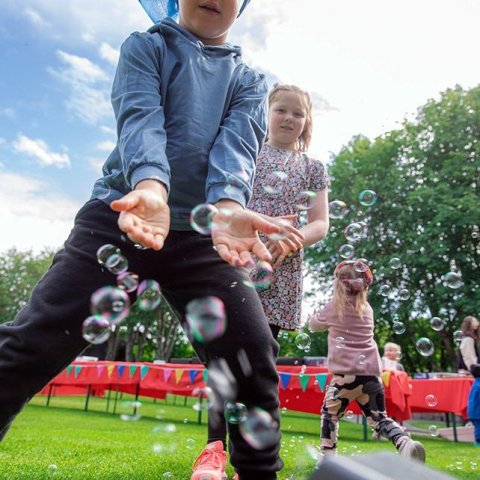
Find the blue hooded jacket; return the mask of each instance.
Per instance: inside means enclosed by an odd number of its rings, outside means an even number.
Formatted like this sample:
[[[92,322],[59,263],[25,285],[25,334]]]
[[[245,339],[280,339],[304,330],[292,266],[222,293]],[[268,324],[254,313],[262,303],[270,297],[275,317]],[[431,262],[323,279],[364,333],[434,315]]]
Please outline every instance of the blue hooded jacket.
[[[190,230],[189,214],[192,208],[201,203],[214,203],[222,199],[231,199],[245,206],[251,197],[256,158],[262,145],[266,132],[266,104],[267,86],[263,76],[243,63],[240,48],[229,43],[218,46],[205,45],[173,20],[166,18],[147,32],[133,34],[123,43],[112,90],[112,103],[117,123],[118,142],[103,167],[103,178],[96,182],[91,196],[108,203],[125,195],[144,179],[157,179],[164,183],[169,191],[172,230]]]

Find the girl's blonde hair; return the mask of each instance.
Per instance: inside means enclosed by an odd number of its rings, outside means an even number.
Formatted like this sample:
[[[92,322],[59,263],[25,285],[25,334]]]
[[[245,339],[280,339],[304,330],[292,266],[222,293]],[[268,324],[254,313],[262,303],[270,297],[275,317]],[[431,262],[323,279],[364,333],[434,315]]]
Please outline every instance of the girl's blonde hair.
[[[335,276],[333,288],[333,300],[335,309],[340,319],[343,319],[346,304],[348,303],[352,304],[356,312],[361,316],[365,309],[367,302],[367,296],[368,288],[367,284],[363,281],[359,283],[360,287],[353,292],[352,289],[345,280],[364,280],[364,274],[355,270],[353,264],[347,264],[339,265],[335,271]]]
[[[308,151],[311,141],[313,128],[312,109],[312,103],[311,98],[308,92],[295,85],[287,84],[281,84],[275,83],[269,94],[268,101],[270,107],[275,100],[276,100],[280,92],[292,92],[297,94],[301,99],[303,101],[306,112],[306,116],[304,130],[297,140],[296,145],[296,150],[302,152]],[[267,136],[266,140],[268,140],[268,131]]]

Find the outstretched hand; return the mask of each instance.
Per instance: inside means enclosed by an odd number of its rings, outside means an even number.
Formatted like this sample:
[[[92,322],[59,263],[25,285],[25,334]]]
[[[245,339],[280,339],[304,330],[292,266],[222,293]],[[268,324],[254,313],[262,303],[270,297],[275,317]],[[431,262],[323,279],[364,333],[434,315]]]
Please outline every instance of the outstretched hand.
[[[119,228],[126,233],[131,240],[144,246],[156,250],[160,250],[163,246],[169,231],[170,225],[170,213],[168,205],[166,201],[166,190],[160,191],[156,186],[149,189],[147,181],[140,183],[141,187],[134,190],[118,200],[111,202],[111,208],[120,213],[118,220]]]
[[[270,261],[272,257],[259,237],[258,231],[268,235],[280,232],[280,227],[272,223],[254,212],[247,210],[235,210],[232,212],[225,212],[220,209],[213,218],[212,233],[212,240],[217,251],[221,258],[231,265],[236,267],[253,266],[253,261],[252,252],[259,260]]]

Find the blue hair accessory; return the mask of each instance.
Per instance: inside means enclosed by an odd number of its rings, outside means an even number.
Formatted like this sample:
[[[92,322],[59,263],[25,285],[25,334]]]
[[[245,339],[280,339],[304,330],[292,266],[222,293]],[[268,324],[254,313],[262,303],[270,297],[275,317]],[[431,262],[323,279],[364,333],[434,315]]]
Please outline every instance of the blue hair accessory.
[[[152,21],[157,24],[162,20],[168,17],[173,18],[177,17],[179,9],[178,6],[178,0],[138,0]],[[251,0],[244,0],[239,12],[239,17],[243,11]]]

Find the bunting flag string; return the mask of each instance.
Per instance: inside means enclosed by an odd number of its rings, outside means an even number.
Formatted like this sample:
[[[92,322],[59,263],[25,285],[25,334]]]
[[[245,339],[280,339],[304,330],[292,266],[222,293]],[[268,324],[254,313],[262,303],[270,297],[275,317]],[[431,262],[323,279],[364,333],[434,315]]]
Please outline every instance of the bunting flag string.
[[[74,366],[70,365],[68,367],[67,365],[66,372],[66,376],[68,377],[71,373],[73,369],[73,367]]]
[[[324,392],[328,376],[327,372],[323,374],[319,374],[315,375],[316,378],[318,383],[319,389],[323,392]]]
[[[122,377],[123,374],[125,369],[125,365],[119,365],[117,368],[117,372],[119,377]]]
[[[189,373],[190,379],[190,383],[193,384],[195,383],[195,379],[197,375],[198,371],[199,370],[190,370]]]
[[[97,377],[100,378],[105,370],[105,366],[103,365],[98,365],[97,368]]]
[[[303,392],[305,392],[307,388],[311,375],[301,374],[300,374],[298,378]]]
[[[76,377],[77,379],[80,374],[82,370],[82,366],[81,365],[76,365],[78,366],[75,366],[74,375],[75,379]]]
[[[115,365],[108,365],[107,368],[108,377],[111,378],[114,370],[115,369]]]
[[[131,379],[134,375],[137,369],[137,366],[136,365],[132,365],[130,366],[129,367],[129,375]]]
[[[169,381],[169,379],[172,373],[173,373],[173,369],[171,368],[164,368],[163,370],[164,380],[167,384]]]
[[[281,386],[284,391],[287,388],[290,381],[292,375],[287,373],[280,373]]]
[[[141,366],[141,379],[143,380],[146,376],[148,374],[149,368],[148,366]]]
[[[179,383],[180,380],[183,375],[184,371],[184,369],[175,369],[175,383]]]
[[[381,373],[381,377],[383,382],[386,387],[389,387],[391,375],[391,371],[385,371]]]

